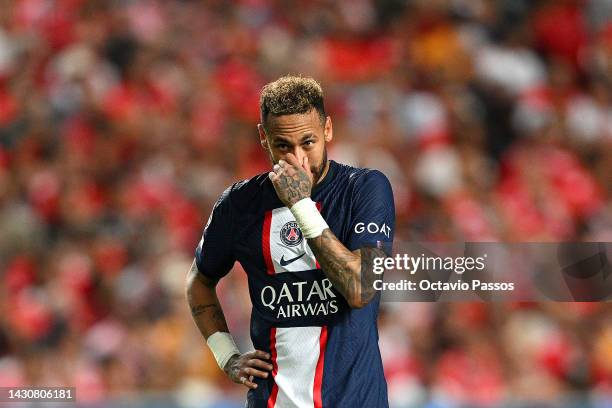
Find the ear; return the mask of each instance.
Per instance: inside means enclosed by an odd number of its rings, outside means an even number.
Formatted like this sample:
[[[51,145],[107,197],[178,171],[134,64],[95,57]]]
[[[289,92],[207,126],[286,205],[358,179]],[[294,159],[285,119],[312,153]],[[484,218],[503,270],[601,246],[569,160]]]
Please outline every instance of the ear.
[[[332,121],[330,116],[327,116],[326,118],[324,130],[324,138],[325,142],[331,142],[333,138],[333,130]]]
[[[268,142],[266,136],[265,131],[262,124],[258,124],[257,127],[260,139],[260,143],[265,150],[269,150]]]

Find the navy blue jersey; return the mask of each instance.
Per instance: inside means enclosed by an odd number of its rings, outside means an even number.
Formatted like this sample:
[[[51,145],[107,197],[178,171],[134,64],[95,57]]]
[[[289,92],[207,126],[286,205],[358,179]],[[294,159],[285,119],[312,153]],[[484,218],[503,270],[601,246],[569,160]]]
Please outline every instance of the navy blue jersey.
[[[353,310],[326,277],[290,211],[279,199],[266,173],[235,184],[225,191],[215,205],[196,251],[196,263],[200,272],[212,279],[220,279],[229,272],[235,261],[239,261],[248,275],[249,292],[253,304],[250,329],[251,338],[255,348],[271,353],[274,370],[268,379],[254,379],[259,388],[248,392],[246,406],[255,408],[274,407],[367,407],[372,408],[387,407],[387,389],[378,344],[377,317],[380,299],[378,295],[363,308]],[[333,233],[350,251],[365,247],[383,247],[390,253],[395,221],[394,201],[390,184],[382,173],[375,170],[355,168],[330,161],[328,174],[313,190],[311,196]]]

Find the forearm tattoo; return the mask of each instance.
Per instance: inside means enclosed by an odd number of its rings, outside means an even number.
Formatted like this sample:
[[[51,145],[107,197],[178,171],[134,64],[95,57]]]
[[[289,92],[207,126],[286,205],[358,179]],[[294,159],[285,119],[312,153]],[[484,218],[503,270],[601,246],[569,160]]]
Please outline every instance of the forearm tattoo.
[[[361,248],[360,256],[348,250],[329,229],[325,229],[320,237],[308,240],[309,245],[326,275],[333,285],[349,302],[365,304],[370,301],[376,292],[373,285],[376,275],[371,271],[375,257],[386,257],[385,252],[377,248]]]
[[[379,258],[387,258],[386,254],[382,249],[373,247],[371,248],[367,247],[365,248],[361,248],[361,280],[362,290],[361,294],[362,300],[364,299],[368,301],[373,298],[376,293],[374,286],[374,281],[377,279],[382,279],[382,275],[378,275],[373,272],[374,259]]]
[[[229,331],[227,325],[222,309],[215,295],[208,297],[211,299],[202,299],[202,295],[195,296],[190,289],[187,294],[191,314],[196,324],[202,333],[206,336],[218,331]],[[203,285],[214,292],[214,284],[197,271],[197,268],[192,267],[191,274]]]
[[[204,305],[196,305],[191,307],[191,313],[193,317],[196,317],[200,315],[205,312],[207,308],[215,307],[217,305],[213,304],[208,304]]]
[[[318,237],[308,240],[309,246],[312,250],[321,267],[334,286],[345,298],[348,302],[360,296],[360,277],[355,272],[359,259],[359,257],[346,249],[329,229],[325,229],[322,234]]]

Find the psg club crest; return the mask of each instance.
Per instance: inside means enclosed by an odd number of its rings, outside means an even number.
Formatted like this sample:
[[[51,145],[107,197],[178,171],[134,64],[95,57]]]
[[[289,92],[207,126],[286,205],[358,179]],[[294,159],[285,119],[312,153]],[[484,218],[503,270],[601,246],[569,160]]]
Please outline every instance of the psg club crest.
[[[285,224],[281,229],[280,234],[281,241],[286,245],[291,247],[299,245],[303,240],[303,236],[301,231],[296,221],[290,221]]]

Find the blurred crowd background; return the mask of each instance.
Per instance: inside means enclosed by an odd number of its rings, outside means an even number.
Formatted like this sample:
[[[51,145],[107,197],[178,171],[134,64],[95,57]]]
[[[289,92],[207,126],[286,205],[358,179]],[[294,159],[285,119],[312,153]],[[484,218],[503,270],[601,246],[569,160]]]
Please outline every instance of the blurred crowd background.
[[[245,388],[231,384],[218,369],[193,324],[184,297],[183,281],[215,198],[231,183],[268,170],[269,163],[257,140],[258,94],[263,84],[287,73],[310,75],[322,82],[336,137],[329,147],[330,159],[382,170],[393,183],[397,213],[396,241],[612,241],[612,0],[318,0],[164,1],[4,0],[0,2],[0,386],[76,385],[79,402],[101,406],[241,407]],[[612,310],[607,303],[389,303],[381,306],[380,339],[392,407],[612,407]],[[244,274],[239,264],[220,285],[221,298],[231,330],[247,350],[250,306]]]

